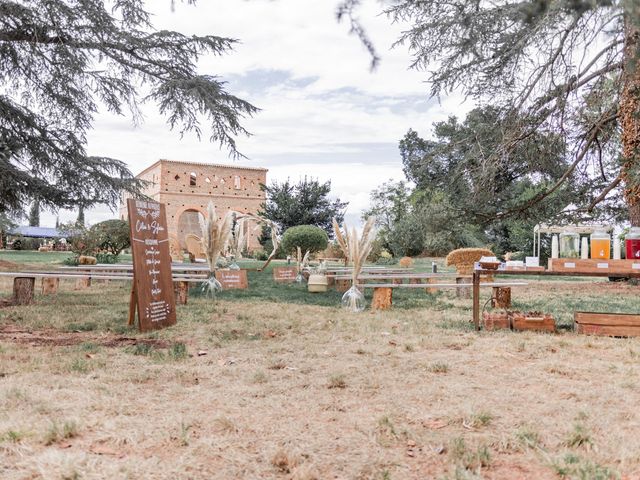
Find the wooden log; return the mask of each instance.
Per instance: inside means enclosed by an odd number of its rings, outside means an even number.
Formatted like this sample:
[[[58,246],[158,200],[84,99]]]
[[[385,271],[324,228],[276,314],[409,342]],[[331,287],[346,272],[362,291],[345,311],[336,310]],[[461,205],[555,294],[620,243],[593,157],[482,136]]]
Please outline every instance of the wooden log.
[[[35,282],[35,277],[15,277],[13,284],[13,304],[18,305],[27,305],[32,303],[34,294]]]
[[[456,289],[456,293],[457,297],[462,298],[471,298],[471,285],[466,277],[456,277],[456,283],[461,285],[465,284],[468,286],[464,287],[459,287]]]
[[[46,277],[42,279],[42,294],[44,295],[53,294],[57,293],[59,285],[59,278],[55,277]]]
[[[179,304],[186,305],[188,297],[188,288],[189,290],[188,282],[184,281],[178,281],[174,283],[176,298],[176,303]]]
[[[372,303],[372,310],[386,310],[392,307],[392,301],[393,289],[391,288],[380,287],[378,288],[374,288]]]
[[[74,289],[76,290],[80,290],[88,288],[91,286],[91,278],[89,277],[85,277],[81,278],[77,278],[75,286]]]
[[[437,288],[433,288],[427,287],[425,290],[426,293],[430,294],[434,294],[438,292],[438,290]],[[437,278],[428,278],[427,280],[427,284],[434,284],[438,283],[439,279]]]
[[[493,287],[491,304],[493,308],[501,308],[506,309],[511,307],[511,287]]]

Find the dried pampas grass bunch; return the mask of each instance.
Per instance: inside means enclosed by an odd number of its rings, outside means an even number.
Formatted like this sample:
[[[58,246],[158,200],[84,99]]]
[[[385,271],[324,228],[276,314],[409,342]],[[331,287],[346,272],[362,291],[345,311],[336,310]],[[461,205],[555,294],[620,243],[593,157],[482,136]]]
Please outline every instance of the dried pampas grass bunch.
[[[206,218],[200,218],[200,225],[202,232],[201,242],[211,274],[210,278],[203,286],[203,290],[208,290],[209,293],[213,294],[222,288],[220,284],[215,278],[214,274],[216,269],[218,259],[221,253],[225,251],[230,240],[233,215],[229,211],[222,219],[218,219],[216,213],[213,203],[209,201]]]
[[[229,249],[231,254],[237,259],[242,259],[242,252],[246,249],[248,240],[244,226],[247,219],[247,217],[236,217],[235,225],[232,230],[232,234],[230,238],[229,245]]]
[[[345,223],[344,228],[345,235],[341,237],[346,246],[347,256],[352,263],[352,286],[344,295],[342,299],[342,303],[344,307],[351,311],[358,312],[364,310],[364,295],[357,287],[357,280],[371,251],[376,235],[375,226],[375,217],[369,217],[366,222],[360,236],[353,226],[350,231]],[[334,222],[334,230],[340,231],[339,227],[336,229],[337,222]],[[341,244],[341,239],[337,241]]]
[[[345,223],[344,228],[344,235],[340,226],[337,221],[335,217],[333,217],[332,220],[333,229],[336,240],[345,257],[347,264],[350,260],[349,256],[348,237],[348,229]]]

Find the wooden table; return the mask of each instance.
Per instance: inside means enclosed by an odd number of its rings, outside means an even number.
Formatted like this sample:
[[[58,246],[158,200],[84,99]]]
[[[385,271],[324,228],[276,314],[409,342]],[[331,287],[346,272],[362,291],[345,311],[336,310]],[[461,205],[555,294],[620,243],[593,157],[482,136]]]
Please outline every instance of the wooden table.
[[[473,320],[476,330],[480,330],[480,293],[481,277],[490,275],[494,276],[501,275],[531,276],[576,277],[608,277],[612,276],[610,271],[594,272],[581,272],[577,271],[567,272],[552,271],[510,270],[486,270],[478,269],[473,272],[472,287],[473,309]],[[625,277],[634,278],[640,278],[640,272],[629,272],[624,274]]]

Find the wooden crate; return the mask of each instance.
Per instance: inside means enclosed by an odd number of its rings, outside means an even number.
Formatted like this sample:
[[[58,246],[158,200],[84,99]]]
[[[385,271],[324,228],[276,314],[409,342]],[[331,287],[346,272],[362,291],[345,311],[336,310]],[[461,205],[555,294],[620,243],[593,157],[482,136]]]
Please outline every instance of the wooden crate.
[[[576,332],[581,334],[605,336],[630,337],[640,336],[640,314],[610,313],[586,312],[581,312],[575,311],[574,317]]]
[[[484,329],[490,331],[502,329],[511,329],[509,314],[506,312],[483,312],[483,319]]]
[[[511,323],[513,330],[525,331],[526,330],[546,332],[550,332],[552,333],[556,331],[555,320],[551,315],[545,314],[517,312],[510,312],[511,319]]]

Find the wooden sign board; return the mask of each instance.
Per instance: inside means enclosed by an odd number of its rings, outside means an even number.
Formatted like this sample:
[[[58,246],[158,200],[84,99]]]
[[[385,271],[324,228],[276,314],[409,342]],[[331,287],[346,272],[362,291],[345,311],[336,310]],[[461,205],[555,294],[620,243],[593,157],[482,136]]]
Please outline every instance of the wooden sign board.
[[[138,313],[139,329],[143,332],[167,327],[176,324],[176,313],[175,298],[172,278],[171,261],[165,208],[164,204],[152,201],[128,199],[127,203],[131,236],[131,248],[133,260],[133,271],[134,277],[129,314],[129,323],[133,324],[136,306]]]
[[[215,273],[216,279],[221,283],[223,290],[228,289],[247,289],[248,287],[247,273],[246,270],[217,270]]]
[[[273,267],[273,277],[274,281],[281,283],[294,283],[297,276],[298,271],[296,266],[287,266],[285,267]]]

